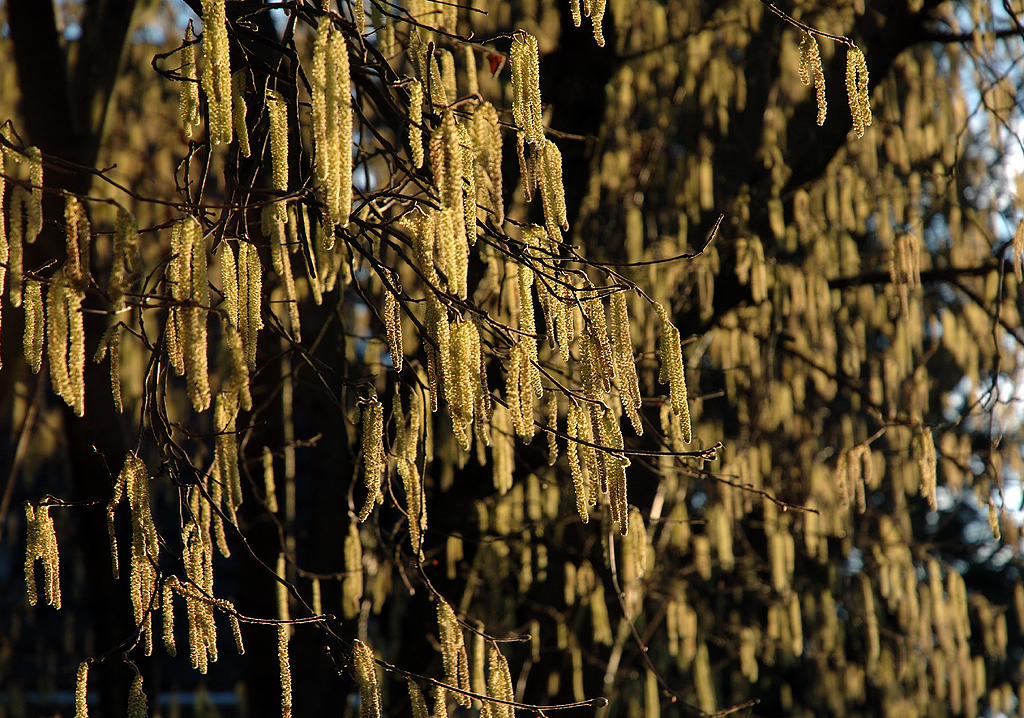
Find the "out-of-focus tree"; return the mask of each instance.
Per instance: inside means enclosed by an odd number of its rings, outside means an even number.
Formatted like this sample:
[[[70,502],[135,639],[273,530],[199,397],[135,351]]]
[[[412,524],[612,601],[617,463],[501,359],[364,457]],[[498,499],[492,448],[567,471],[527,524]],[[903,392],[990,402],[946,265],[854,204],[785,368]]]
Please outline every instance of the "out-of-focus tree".
[[[494,717],[567,708],[618,714],[968,715],[1020,712],[1024,588],[1019,574],[1023,334],[1017,288],[1022,278],[1021,9],[1007,3],[855,0],[847,3],[525,2],[319,4],[306,2],[6,2],[0,101],[3,112],[1,422],[8,431],[0,520],[10,567],[25,561],[30,603],[11,579],[0,673],[11,716],[58,704],[78,670],[80,718],[88,684],[93,715],[146,712],[174,714],[182,687],[194,698],[193,714],[215,714],[210,694],[236,689],[229,710],[245,715],[469,711]],[[248,650],[230,659],[229,628]]]

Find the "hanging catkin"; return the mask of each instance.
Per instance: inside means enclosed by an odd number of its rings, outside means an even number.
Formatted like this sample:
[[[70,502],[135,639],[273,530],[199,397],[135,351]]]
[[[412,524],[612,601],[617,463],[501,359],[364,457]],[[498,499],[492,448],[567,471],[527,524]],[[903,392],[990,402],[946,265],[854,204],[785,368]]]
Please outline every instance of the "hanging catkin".
[[[418,79],[410,78],[409,124],[409,141],[414,168],[422,168],[424,160],[423,135],[422,131],[423,119],[423,102],[424,96],[423,87]]]
[[[288,107],[281,93],[273,89],[267,89],[266,98],[269,121],[269,129],[272,163],[272,180],[274,189],[281,194],[287,193],[289,169],[288,112]],[[286,222],[288,217],[287,212],[286,202],[282,199],[273,205],[274,217],[282,222]]]
[[[239,150],[244,157],[249,157],[251,153],[246,122],[247,108],[245,101],[245,96],[247,81],[246,70],[239,70],[231,75],[231,110],[234,133],[238,140]]]
[[[383,471],[386,467],[386,456],[383,441],[383,408],[376,396],[371,396],[364,405],[362,411],[362,445],[364,469],[364,483],[367,489],[367,496],[363,507],[359,513],[359,521],[365,521],[372,510],[375,503],[382,503],[383,499],[380,489]]]
[[[352,152],[353,130],[350,88],[351,80],[347,45],[343,34],[335,30],[331,18],[325,15],[319,22],[313,50],[313,68],[311,76],[311,88],[317,173],[328,210],[324,228],[332,235],[335,225],[347,226],[352,204]]]
[[[116,214],[113,253],[113,260],[108,285],[108,296],[115,312],[125,309],[124,293],[130,286],[130,275],[139,270],[138,241],[139,237],[137,220],[132,213],[119,206]]]
[[[342,587],[343,597],[343,615],[347,620],[358,616],[364,589],[362,559],[362,546],[358,526],[354,523],[350,523],[348,535],[345,540],[344,547],[345,574]]]
[[[77,672],[75,696],[75,706],[76,704],[75,718],[88,718],[87,691],[87,683],[88,677],[89,661],[84,661],[79,664]]]
[[[233,127],[232,104],[232,82],[230,68],[230,59],[225,0],[202,0],[203,31],[206,60],[202,79],[203,88],[207,96],[209,120],[209,136],[213,144],[228,144],[232,141]]]
[[[96,353],[93,358],[94,363],[100,363],[109,353],[110,359],[110,370],[111,390],[116,410],[120,413],[123,412],[120,375],[120,346],[122,325],[118,323],[108,329],[102,336]]]
[[[26,361],[34,375],[40,371],[45,330],[45,313],[43,305],[41,282],[29,279],[25,282],[23,302],[25,314],[24,320],[25,328],[23,340],[23,348]],[[0,286],[0,294],[2,294],[2,286]],[[0,269],[0,275],[4,271]]]
[[[818,107],[817,122],[819,126],[823,125],[827,114],[827,103],[825,93],[825,81],[822,63],[816,39],[808,33],[804,33],[799,47],[800,61],[798,70],[801,81],[806,86],[814,85],[816,92],[816,98]]]
[[[143,684],[143,679],[141,674],[137,674],[134,678],[130,687],[127,702],[127,714],[128,718],[147,718],[148,714],[147,697],[142,688]]]
[[[643,426],[639,412],[641,408],[641,398],[638,378],[634,361],[627,306],[624,292],[617,292],[611,295],[609,306],[612,331],[612,350],[614,358],[616,376],[619,386],[619,391],[623,406],[637,435],[643,435]]]
[[[199,105],[199,90],[198,77],[195,62],[195,41],[191,20],[187,26],[180,55],[181,59],[180,73],[182,80],[180,91],[179,111],[183,132],[187,138],[192,137],[193,126],[200,124]]]
[[[872,118],[868,93],[868,71],[866,61],[862,51],[855,46],[848,46],[847,53],[846,86],[855,135],[859,138],[863,137],[866,128],[872,124]]]
[[[521,33],[512,43],[510,60],[512,69],[513,101],[513,116],[516,124],[525,134],[526,142],[537,145],[544,141],[544,136],[539,78],[539,60],[537,39],[528,33]]]
[[[402,371],[404,357],[401,320],[401,311],[399,303],[394,293],[389,289],[384,289],[384,298],[383,317],[386,330],[386,334],[393,366],[396,372]]]
[[[36,560],[41,560],[44,571],[44,596],[47,603],[57,609],[61,609],[61,596],[59,570],[60,566],[58,546],[52,519],[49,515],[50,504],[41,504],[37,507],[25,502],[27,531],[26,555],[24,568],[29,605],[35,606],[37,602],[37,593],[34,568]]]
[[[659,317],[661,325],[661,367],[659,377],[659,383],[669,383],[672,408],[674,414],[679,416],[684,443],[691,443],[691,430],[684,370],[682,361],[679,331],[671,322],[666,309],[659,303],[655,303],[654,307]]]
[[[262,266],[258,251],[254,245],[248,242],[240,241],[238,263],[239,309],[239,332],[242,338],[246,359],[250,372],[255,370],[258,332],[263,328],[262,311]]]
[[[282,718],[290,718],[292,710],[292,681],[288,646],[289,640],[288,626],[284,624],[277,625],[279,673],[280,677]]]
[[[381,712],[379,689],[375,663],[372,651],[360,641],[356,640],[353,645],[352,658],[360,693],[360,718],[380,718]]]

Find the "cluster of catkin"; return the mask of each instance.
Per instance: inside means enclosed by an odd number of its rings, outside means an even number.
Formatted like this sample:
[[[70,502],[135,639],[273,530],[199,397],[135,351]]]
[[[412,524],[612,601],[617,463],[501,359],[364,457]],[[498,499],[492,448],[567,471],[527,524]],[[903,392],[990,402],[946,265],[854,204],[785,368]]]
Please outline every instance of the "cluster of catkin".
[[[13,307],[22,306],[23,290],[23,247],[25,243],[34,243],[42,228],[42,186],[43,178],[42,155],[38,148],[29,146],[22,155],[4,148],[0,152],[0,176],[4,172],[5,159],[18,163],[26,159],[29,164],[29,181],[31,186],[28,190],[20,184],[15,186],[10,194],[9,221],[5,223],[3,215],[4,203],[3,195],[5,180],[0,177],[0,296],[9,280],[9,299]],[[7,139],[7,130],[3,134]]]
[[[210,302],[206,248],[198,222],[193,217],[185,217],[172,226],[171,247],[172,257],[167,270],[167,277],[174,302],[170,309],[165,328],[165,340],[171,365],[178,374],[186,376],[189,396],[196,411],[201,412],[209,408],[212,398],[209,380],[207,333],[207,318]]]
[[[606,9],[606,0],[582,0],[582,8],[581,5],[581,0],[570,0],[570,6],[573,22],[576,27],[580,27],[583,15],[590,17],[593,25],[593,30],[595,41],[599,47],[604,47],[605,43],[602,24]]]
[[[920,241],[916,233],[912,231],[902,233],[895,238],[890,257],[890,279],[897,292],[899,298],[902,316],[906,321],[909,317],[909,290],[920,288],[921,284],[920,275]]]
[[[866,486],[872,484],[874,475],[872,455],[869,445],[865,443],[856,446],[851,449],[840,452],[836,465],[835,475],[836,491],[844,509],[849,508],[852,503],[856,502],[857,512],[863,514],[866,510]]]
[[[313,121],[313,131],[316,170],[327,211],[325,222],[329,243],[333,246],[334,226],[348,226],[352,202],[352,153],[353,127],[350,90],[351,79],[347,45],[343,34],[335,27],[331,16],[324,15],[319,22],[313,49],[313,67],[311,77],[311,90]]]
[[[853,122],[853,129],[857,138],[863,137],[866,129],[872,124],[872,116],[868,88],[869,81],[867,63],[862,51],[852,43],[847,45],[846,89]],[[827,103],[825,91],[825,78],[817,41],[810,33],[804,32],[798,49],[800,56],[798,71],[801,82],[806,86],[814,85],[818,109],[817,116],[817,125],[823,125],[827,114]]]
[[[27,545],[24,568],[29,605],[35,606],[38,600],[35,576],[35,562],[41,559],[44,570],[44,595],[47,603],[58,609],[61,607],[61,596],[59,570],[60,566],[59,549],[52,519],[49,514],[50,504],[42,503],[36,506],[26,502]]]

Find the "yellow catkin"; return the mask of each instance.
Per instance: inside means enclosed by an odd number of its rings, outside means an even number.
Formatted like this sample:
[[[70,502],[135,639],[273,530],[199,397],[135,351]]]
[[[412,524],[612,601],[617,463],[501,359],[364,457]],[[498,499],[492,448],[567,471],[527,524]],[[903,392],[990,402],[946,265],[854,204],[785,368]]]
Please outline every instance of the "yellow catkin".
[[[558,458],[558,443],[557,439],[558,425],[558,398],[556,393],[552,392],[549,397],[548,402],[548,466],[554,466]]]
[[[162,609],[163,642],[166,650],[169,655],[173,657],[177,654],[174,632],[174,611],[173,607],[174,587],[177,583],[177,577],[171,576],[164,581],[162,592],[161,611]]]
[[[611,297],[609,304],[612,333],[612,348],[615,364],[615,373],[624,410],[629,418],[635,432],[638,436],[643,434],[643,426],[639,412],[641,408],[641,398],[638,378],[633,354],[628,313],[624,292],[616,292]]]
[[[20,306],[22,297],[23,257],[24,250],[23,245],[24,226],[23,219],[23,210],[29,202],[29,193],[20,186],[15,186],[11,192],[10,219],[10,226],[6,241],[0,249],[0,259],[4,260],[4,272],[10,274],[7,279],[8,285],[9,299],[12,305],[16,307]]]
[[[273,188],[282,194],[286,193],[288,188],[289,162],[288,123],[288,107],[281,93],[273,89],[268,89],[266,95],[269,123],[269,129],[272,163],[272,178]],[[274,204],[274,217],[283,222],[287,221],[287,211],[285,202],[281,201]]]
[[[194,219],[190,217],[184,220],[183,233],[186,237],[183,244],[191,250],[191,277],[181,277],[182,284],[188,285],[191,294],[187,297],[193,304],[185,309],[184,358],[189,393],[194,409],[198,412],[205,411],[211,405],[212,395],[209,380],[207,326],[207,316],[210,303],[206,248],[200,227]]]
[[[491,644],[489,648],[489,661],[488,696],[503,701],[510,702],[514,701],[514,690],[508,661],[495,645]],[[514,708],[506,703],[492,703],[490,711],[492,718],[514,718]]]
[[[57,609],[61,608],[61,596],[59,570],[59,549],[52,519],[49,515],[49,504],[44,504],[34,507],[26,502],[27,536],[26,557],[24,566],[27,592],[30,605],[37,604],[37,594],[34,570],[35,561],[41,560],[44,571],[44,594],[47,604]]]
[[[85,344],[84,315],[82,311],[82,306],[85,296],[84,292],[71,286],[65,286],[64,290],[67,307],[68,331],[68,350],[67,367],[69,382],[69,394],[64,396],[68,404],[75,412],[76,416],[80,417],[84,416],[85,410]]]
[[[557,146],[553,141],[545,139],[541,148],[541,170],[539,177],[545,220],[545,224],[549,237],[554,241],[562,241],[560,229],[568,229],[567,215],[562,174],[562,161],[561,154]]]
[[[672,325],[666,309],[659,303],[654,304],[661,323],[661,366],[659,378],[660,383],[670,383],[672,411],[680,418],[683,440],[689,444],[692,438],[684,370],[681,354],[680,334],[677,328]]]
[[[372,510],[375,503],[382,500],[380,489],[382,474],[386,466],[386,458],[383,440],[383,406],[376,397],[372,395],[363,407],[362,426],[362,445],[364,469],[364,482],[368,493],[363,507],[359,513],[359,520],[364,522]]]
[[[66,399],[70,394],[70,386],[71,382],[68,369],[69,318],[66,296],[66,280],[62,271],[58,270],[52,277],[47,290],[46,305],[46,330],[47,350],[52,388],[57,395]]]
[[[604,47],[605,43],[605,39],[603,33],[603,19],[606,9],[606,0],[591,0],[589,4],[590,8],[590,15],[593,26],[593,31],[596,44],[600,47]]]
[[[122,311],[125,307],[124,293],[130,288],[132,275],[140,269],[138,250],[139,233],[137,220],[132,213],[119,206],[116,214],[113,253],[113,261],[108,283],[108,296],[113,306],[114,311]]]
[[[279,509],[277,500],[275,479],[274,472],[273,455],[271,451],[268,447],[264,447],[262,455],[262,460],[264,481],[265,499],[267,509],[273,513],[277,513]]]
[[[42,296],[42,286],[39,281],[28,279],[25,284],[23,305],[25,313],[24,321],[25,325],[23,341],[24,356],[32,372],[36,374],[40,371],[45,330],[45,315]],[[2,294],[2,287],[0,287],[0,294]]]
[[[414,168],[422,168],[424,160],[424,153],[422,128],[423,124],[423,102],[424,96],[422,84],[417,79],[413,78],[410,83],[410,94],[409,115],[410,119],[409,132],[409,139]]]
[[[799,75],[803,84],[809,86],[813,83],[816,91],[818,110],[816,121],[819,126],[824,124],[827,112],[827,104],[825,94],[825,81],[822,63],[816,39],[809,34],[805,33],[802,38],[799,49],[800,57]]]
[[[920,471],[920,494],[928,500],[931,511],[937,511],[936,481],[937,471],[937,463],[934,439],[931,429],[922,426],[918,424],[915,428],[915,442],[914,447]]]
[[[290,718],[292,711],[292,682],[288,644],[289,640],[288,626],[280,623],[277,627],[278,645],[278,656],[281,691],[281,704],[282,718]]]
[[[270,206],[263,209],[263,226],[270,239],[272,265],[282,287],[284,291],[284,302],[287,306],[289,319],[288,324],[294,342],[301,342],[301,330],[297,292],[293,275],[290,254],[288,250],[284,221],[279,218]],[[288,226],[295,227],[291,222]],[[284,206],[280,204],[276,207]]]
[[[79,664],[77,672],[75,696],[75,703],[76,709],[75,714],[75,718],[88,718],[87,691],[87,685],[89,665],[89,661],[84,661]]]
[[[531,35],[523,33],[512,42],[510,63],[512,68],[513,98],[513,116],[516,124],[525,134],[525,140],[529,143],[539,145],[544,141],[544,135],[539,77],[539,55],[537,39]]]
[[[120,375],[120,346],[122,325],[118,323],[106,331],[102,336],[93,359],[95,363],[101,363],[109,353],[110,359],[110,373],[112,397],[118,413],[123,411]],[[40,338],[40,354],[41,352],[41,336]]]
[[[380,691],[376,671],[376,666],[372,651],[361,641],[357,640],[353,642],[352,658],[360,693],[360,718],[380,718],[381,713],[380,698]]]
[[[317,173],[327,208],[325,227],[331,236],[336,225],[347,226],[352,204],[352,115],[350,90],[351,80],[348,52],[344,35],[334,29],[332,18],[325,15],[319,22],[313,50],[313,64],[311,76],[311,92],[314,125],[313,129]]]
[[[245,157],[249,157],[251,153],[246,122],[247,108],[245,101],[247,79],[246,70],[239,70],[231,75],[231,107],[232,123],[235,136],[238,140],[238,147],[241,154]]]
[[[239,309],[239,331],[241,335],[247,363],[250,371],[255,371],[258,333],[263,328],[262,313],[262,266],[258,251],[254,245],[248,242],[240,242],[238,263]]]
[[[147,718],[148,714],[147,697],[143,690],[143,679],[141,675],[136,675],[134,678],[130,687],[127,702],[127,714],[128,718]]]
[[[490,102],[485,102],[474,109],[469,128],[473,141],[473,145],[481,181],[476,184],[487,200],[484,206],[488,208],[499,227],[504,221],[503,184],[501,168],[502,154],[502,140],[498,112]]]
[[[226,0],[202,0],[202,15],[206,60],[202,80],[203,88],[207,96],[210,141],[214,144],[228,144],[232,141],[233,128],[232,105],[232,85],[230,67],[230,56],[226,14]]]
[[[717,709],[717,703],[710,663],[709,653],[706,643],[701,643],[697,650],[694,662],[693,675],[700,708],[706,714],[714,714]]]
[[[384,289],[384,321],[388,343],[393,365],[396,372],[401,372],[404,359],[400,306],[395,294],[388,289]]]
[[[200,124],[199,105],[199,89],[198,78],[195,61],[195,42],[191,21],[186,30],[180,55],[181,59],[181,65],[180,72],[182,80],[179,103],[179,111],[183,132],[186,137],[192,137],[193,131],[193,126]]]
[[[412,718],[428,718],[429,713],[424,695],[418,685],[410,678],[407,681],[412,713]]]
[[[868,93],[868,71],[865,58],[861,50],[855,46],[849,46],[847,52],[846,85],[855,134],[859,138],[863,137],[866,128],[872,124],[872,118]]]
[[[581,446],[576,442],[583,437],[583,426],[590,427],[589,419],[574,400],[570,400],[567,421],[567,431],[569,438],[569,443],[567,448],[569,464],[575,492],[577,510],[583,523],[589,523],[587,482],[583,472],[583,463],[580,458]]]
[[[66,199],[65,212],[65,223],[67,262],[65,266],[65,272],[69,280],[77,287],[82,287],[88,283],[90,274],[90,252],[91,234],[88,220],[84,209],[76,198],[69,195]]]

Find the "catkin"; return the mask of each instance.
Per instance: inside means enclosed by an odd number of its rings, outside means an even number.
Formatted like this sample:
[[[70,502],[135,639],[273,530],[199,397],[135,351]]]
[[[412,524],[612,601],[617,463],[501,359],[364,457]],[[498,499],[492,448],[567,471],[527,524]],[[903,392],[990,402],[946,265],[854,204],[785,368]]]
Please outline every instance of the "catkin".
[[[345,540],[344,547],[345,573],[342,586],[343,596],[343,613],[346,619],[351,619],[358,615],[364,589],[362,559],[362,547],[359,530],[355,523],[350,523],[348,535]]]
[[[43,221],[42,212],[43,186],[43,175],[42,154],[38,147],[33,146],[26,149],[25,154],[29,162],[29,177],[31,185],[31,190],[25,202],[26,222],[24,233],[24,241],[29,244],[33,244],[42,230]]]
[[[825,93],[825,81],[822,63],[816,39],[808,33],[804,33],[799,48],[800,57],[799,72],[800,79],[804,85],[809,86],[813,83],[816,91],[816,97],[818,109],[816,122],[819,126],[823,125],[826,117],[827,109],[827,103]]]
[[[61,596],[59,570],[59,549],[52,519],[49,515],[49,504],[42,504],[34,508],[30,503],[26,503],[27,542],[24,568],[29,604],[33,606],[38,602],[34,568],[36,560],[41,560],[44,571],[44,594],[47,604],[57,609],[61,609]]]
[[[147,697],[142,688],[143,684],[143,678],[141,674],[137,674],[134,678],[130,687],[127,702],[127,714],[128,718],[147,718],[148,712]]]
[[[9,233],[6,239],[6,244],[0,248],[0,259],[4,260],[5,266],[3,270],[5,274],[9,272],[9,298],[12,305],[16,307],[21,306],[22,296],[23,258],[23,238],[25,226],[23,222],[23,210],[29,202],[30,194],[20,186],[15,186],[11,192],[10,219]]]
[[[182,277],[184,284],[190,285],[190,298],[194,305],[185,308],[185,337],[184,360],[188,384],[188,392],[194,408],[198,412],[205,411],[211,404],[212,396],[209,380],[207,333],[207,316],[210,303],[207,265],[206,246],[203,240],[200,226],[193,218],[189,217],[184,220],[183,234],[187,236],[183,243],[191,249],[191,277]]]
[[[477,187],[484,193],[486,201],[485,207],[491,212],[496,226],[501,226],[504,220],[503,183],[501,167],[502,157],[502,140],[498,112],[490,102],[485,102],[474,109],[469,128],[481,181],[477,182]]]
[[[628,313],[624,292],[615,292],[611,297],[609,306],[612,331],[612,350],[614,358],[616,376],[624,410],[629,418],[635,432],[638,436],[643,435],[643,425],[640,417],[641,399],[639,384],[633,354]]]
[[[589,497],[587,486],[587,479],[583,472],[584,465],[580,458],[580,452],[585,448],[577,441],[585,438],[585,432],[589,430],[591,425],[585,413],[574,400],[570,399],[567,421],[567,431],[569,438],[569,443],[567,448],[571,474],[575,493],[577,510],[583,523],[588,523],[589,519],[588,511]]]
[[[424,153],[422,129],[423,121],[423,87],[419,80],[412,78],[410,85],[410,94],[409,115],[410,119],[409,130],[409,139],[414,168],[422,168],[424,160]]]
[[[866,61],[862,51],[855,46],[848,46],[847,54],[846,85],[855,134],[859,138],[863,137],[866,127],[871,126],[872,118],[868,93],[868,71]]]
[[[667,310],[659,303],[654,304],[661,323],[661,365],[659,383],[669,383],[672,408],[673,412],[680,418],[684,443],[690,443],[692,438],[684,370],[681,354],[681,348],[679,331],[670,321]]]
[[[937,465],[934,438],[931,430],[918,424],[915,428],[915,443],[914,447],[920,471],[920,494],[928,500],[931,511],[937,511],[936,481]]]
[[[568,229],[567,214],[562,173],[562,160],[560,151],[553,141],[545,139],[541,146],[541,171],[538,175],[545,219],[545,225],[548,235],[552,241],[558,242],[562,240],[560,229]]]
[[[492,703],[490,711],[492,718],[514,718],[514,708],[510,703],[514,701],[514,691],[508,661],[495,645],[491,644],[489,648],[489,661],[488,696],[504,702],[500,703]]]
[[[272,207],[265,207],[263,213],[264,227],[270,238],[272,264],[284,291],[284,300],[288,307],[289,324],[292,337],[295,342],[301,342],[301,330],[297,292],[293,275],[290,254],[287,248],[287,244],[284,221],[275,215]],[[294,220],[289,226],[294,227]]]
[[[110,360],[110,370],[111,390],[116,410],[120,413],[123,411],[120,375],[120,345],[122,324],[118,323],[108,329],[102,336],[96,353],[93,358],[94,363],[101,363],[109,352]],[[39,349],[41,353],[41,336]]]
[[[193,30],[191,20],[186,29],[181,52],[181,65],[180,72],[182,79],[179,103],[179,111],[183,132],[186,137],[192,137],[193,131],[193,126],[200,124],[199,105],[199,88],[197,72],[195,62],[195,50]]]
[[[206,61],[203,74],[203,87],[207,97],[210,141],[214,144],[228,144],[232,141],[233,127],[232,100],[233,96],[225,0],[202,0],[202,15]]]
[[[311,86],[314,127],[314,145],[316,153],[316,167],[327,207],[326,225],[332,235],[335,225],[347,226],[352,204],[352,151],[353,131],[350,88],[351,79],[347,45],[343,34],[335,31],[331,18],[325,15],[319,22],[314,47]]]
[[[556,392],[552,392],[549,397],[548,402],[548,466],[554,466],[558,458],[558,445],[557,441],[558,421],[558,401]]]
[[[174,588],[177,584],[177,579],[174,575],[164,580],[163,585],[161,607],[162,612],[163,640],[166,651],[172,657],[176,656],[176,647],[174,633],[174,611],[173,606]]]
[[[245,70],[239,70],[231,75],[231,110],[234,133],[238,140],[239,150],[244,157],[249,157],[251,153],[246,122],[247,108],[245,101],[247,78]]]
[[[292,710],[292,681],[288,646],[289,640],[288,626],[284,624],[277,625],[279,667],[281,690],[281,700],[282,718],[290,718]]]
[[[272,162],[272,180],[274,189],[283,194],[287,192],[289,168],[288,117],[288,109],[283,97],[277,90],[268,89],[266,95],[269,120],[269,128]],[[282,200],[273,205],[275,218],[285,223],[288,219],[286,202]]]
[[[384,292],[384,321],[386,329],[386,334],[393,365],[396,372],[401,372],[404,358],[400,306],[394,293],[385,288]]]
[[[23,305],[25,313],[24,321],[25,329],[23,340],[23,348],[26,361],[34,374],[40,372],[45,328],[45,315],[42,297],[42,286],[39,281],[28,279],[25,284]]]
[[[87,691],[87,683],[88,677],[89,661],[84,661],[79,664],[77,672],[75,696],[75,706],[76,704],[75,718],[88,718]]]
[[[368,492],[364,505],[359,514],[359,521],[365,521],[372,510],[375,503],[382,502],[383,498],[380,491],[382,474],[387,465],[383,440],[383,406],[375,396],[371,396],[363,408],[362,417],[362,446],[364,466],[364,483]]]
[[[113,262],[108,283],[108,296],[115,312],[125,309],[124,293],[129,287],[129,278],[131,273],[138,271],[139,267],[138,244],[139,237],[137,220],[132,213],[119,206],[116,214],[113,253]]]
[[[360,641],[356,640],[353,645],[352,658],[360,693],[360,718],[380,718],[381,712],[379,688],[374,657],[372,651]]]
[[[537,38],[527,33],[523,33],[512,42],[510,62],[512,69],[513,101],[513,116],[517,125],[525,134],[525,141],[539,146],[544,140],[544,135],[539,77],[539,59]]]
[[[428,710],[424,696],[418,685],[417,685],[411,678],[407,679],[412,713],[412,718],[428,718]]]
[[[254,245],[248,242],[239,242],[238,272],[239,300],[239,327],[249,371],[255,371],[258,332],[263,328],[262,313],[262,266],[258,251]]]

